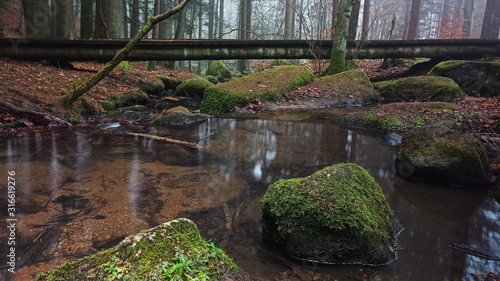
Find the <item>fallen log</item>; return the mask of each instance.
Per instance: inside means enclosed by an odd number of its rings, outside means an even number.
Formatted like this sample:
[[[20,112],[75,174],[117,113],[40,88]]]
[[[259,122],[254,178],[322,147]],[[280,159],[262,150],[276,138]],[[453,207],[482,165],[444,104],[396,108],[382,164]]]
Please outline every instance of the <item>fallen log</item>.
[[[8,113],[27,115],[41,118],[45,120],[58,123],[62,125],[71,126],[72,126],[69,122],[46,113],[29,110],[18,107],[6,101],[2,100],[0,100],[0,106],[6,109]],[[4,93],[0,91],[0,95]]]
[[[168,143],[177,144],[192,148],[199,149],[203,148],[203,146],[193,142],[189,142],[180,140],[163,137],[155,135],[140,133],[127,132],[124,134],[128,135],[142,137],[148,138]]]

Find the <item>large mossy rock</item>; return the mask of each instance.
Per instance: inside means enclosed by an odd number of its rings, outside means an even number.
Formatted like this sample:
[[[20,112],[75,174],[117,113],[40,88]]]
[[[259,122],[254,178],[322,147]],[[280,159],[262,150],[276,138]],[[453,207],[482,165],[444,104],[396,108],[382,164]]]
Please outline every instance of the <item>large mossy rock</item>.
[[[416,76],[387,81],[379,82],[373,84],[375,90],[378,91],[383,99],[388,102],[409,101],[443,101],[448,102],[464,98],[465,94],[460,88],[452,79],[444,77],[422,76]]]
[[[206,75],[208,75],[216,77],[219,81],[223,81],[230,80],[232,77],[231,71],[229,69],[222,61],[218,60],[212,62],[209,66],[207,70]]]
[[[393,247],[396,231],[393,226],[394,216],[384,197],[381,189],[365,169],[357,165],[344,163],[330,166],[304,178],[298,178],[281,180],[269,186],[261,202],[261,206],[266,224],[266,229],[272,239],[284,245],[288,253],[296,258],[332,264],[366,264],[375,265],[386,264],[395,258]]]
[[[473,137],[457,131],[455,131],[443,126],[425,126],[408,131],[404,136],[397,157],[396,165],[398,173],[402,176],[409,179],[422,180],[456,186],[474,186],[483,185],[488,182],[489,168],[486,151],[484,147],[480,141]]]
[[[306,87],[311,88],[321,89],[321,91],[326,91],[333,106],[359,106],[376,102],[378,102],[380,97],[379,93],[373,89],[372,85],[368,76],[363,71],[353,70],[349,70],[338,74],[321,77]]]
[[[94,280],[98,281],[107,280],[251,280],[245,276],[224,252],[202,238],[196,226],[192,221],[185,219],[178,219],[125,238],[121,243],[114,247],[74,261],[69,261],[58,267],[38,275],[35,280],[41,281]]]
[[[208,88],[212,86],[214,86],[214,84],[203,78],[199,77],[195,77],[186,80],[181,83],[177,88],[175,92],[176,95],[181,96],[197,97],[201,99],[202,99],[204,95],[204,91]]]
[[[463,61],[451,60],[442,62],[437,65],[427,75],[447,77],[455,81],[462,89],[467,94],[473,96],[498,96],[500,93],[500,61],[484,62],[486,61]]]
[[[313,72],[307,68],[302,66],[277,66],[263,72],[256,73],[224,83],[218,84],[205,90],[205,94],[200,108],[201,112],[207,113],[222,114],[230,112],[237,106],[243,106],[256,100],[272,100],[277,101],[285,93],[294,89],[298,86],[306,84],[313,80],[314,76]]]

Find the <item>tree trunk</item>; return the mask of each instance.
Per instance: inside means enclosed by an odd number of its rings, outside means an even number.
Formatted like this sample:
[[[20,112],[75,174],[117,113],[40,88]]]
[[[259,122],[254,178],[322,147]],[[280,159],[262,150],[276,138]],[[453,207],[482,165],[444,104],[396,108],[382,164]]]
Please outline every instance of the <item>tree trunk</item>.
[[[250,33],[251,35],[251,0],[240,0],[240,39],[249,39],[251,38]],[[246,70],[246,60],[239,60],[238,63],[238,70],[242,72]]]
[[[84,94],[94,86],[113,70],[130,52],[139,41],[150,31],[151,31],[156,24],[168,18],[182,10],[187,4],[190,0],[183,0],[182,2],[167,12],[163,14],[156,16],[151,17],[136,35],[129,42],[124,48],[117,52],[115,56],[111,61],[107,63],[105,67],[92,77],[86,82],[80,85],[68,96],[66,100],[67,104],[71,104]]]
[[[51,16],[50,9],[48,1],[30,0],[22,0],[24,21],[25,25],[25,38],[49,38],[51,34]]]
[[[81,0],[81,16],[80,20],[81,24],[80,29],[80,37],[83,39],[89,39],[92,37],[94,28],[93,25],[94,21],[93,10],[93,6],[94,0]]]
[[[349,25],[348,38],[351,40],[355,40],[356,38],[358,28],[359,16],[361,0],[354,0],[354,2],[350,18],[349,19]]]
[[[486,5],[484,17],[482,25],[481,35],[481,39],[498,39],[499,34],[500,22],[500,1],[496,0],[487,0]]]
[[[122,3],[123,11],[122,15],[123,33],[124,38],[130,38],[129,35],[129,29],[128,27],[129,19],[128,15],[129,11],[127,6],[127,0],[123,0]]]
[[[214,21],[214,15],[215,3],[214,5],[215,0],[209,0],[208,3],[208,37],[209,39],[213,39]]]
[[[471,37],[473,21],[474,5],[474,0],[465,0],[464,3],[464,34],[466,38],[470,38]]]
[[[57,38],[72,39],[76,38],[75,16],[74,15],[73,0],[56,0],[55,13],[55,20],[53,23],[55,26],[55,37]]]
[[[131,18],[130,31],[130,35],[131,37],[135,36],[138,32],[139,31],[140,19],[140,1],[138,0],[133,0],[131,10]]]
[[[293,5],[293,0],[286,0],[285,3],[285,22],[284,35],[284,39],[292,39],[293,29],[292,31],[293,21],[294,8]]]
[[[332,3],[332,28],[331,26],[332,31],[332,33],[335,27],[335,22],[337,21],[337,17],[339,13],[339,1],[341,0],[333,0]]]
[[[224,0],[220,0],[219,17],[219,39],[223,39],[224,29]]]
[[[370,27],[370,14],[371,4],[371,0],[364,0],[363,16],[362,25],[362,31],[361,40],[368,40],[368,36]]]
[[[124,29],[123,18],[124,14],[122,1],[96,0],[96,11],[95,24],[94,39],[115,39],[124,37]]]
[[[412,0],[412,3],[410,17],[408,29],[407,39],[410,40],[416,39],[418,36],[418,32],[420,16],[421,2],[421,0]]]
[[[328,67],[325,72],[326,75],[331,75],[336,74],[342,72],[346,70],[346,56],[345,58],[349,26],[349,21],[354,3],[354,0],[340,0],[336,23],[335,23],[332,41],[333,41],[331,53],[330,63]]]

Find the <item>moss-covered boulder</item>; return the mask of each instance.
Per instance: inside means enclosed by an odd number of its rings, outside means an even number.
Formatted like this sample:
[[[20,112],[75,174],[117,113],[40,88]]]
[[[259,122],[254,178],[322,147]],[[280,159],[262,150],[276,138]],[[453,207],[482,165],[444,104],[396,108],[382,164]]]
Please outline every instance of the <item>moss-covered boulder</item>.
[[[237,106],[243,106],[256,100],[273,100],[277,101],[283,94],[294,89],[298,86],[306,84],[313,80],[314,74],[308,68],[301,66],[278,66],[262,72],[256,73],[224,83],[218,84],[205,90],[205,95],[200,108],[201,112],[208,113],[222,114],[230,112]]]
[[[184,129],[203,122],[207,121],[210,117],[210,115],[198,113],[194,113],[181,111],[174,111],[164,115],[163,114],[158,117],[151,122],[152,125],[157,126],[163,126],[180,129]]]
[[[494,61],[490,62],[482,61],[467,61],[451,60],[442,62],[435,66],[428,74],[432,76],[439,76],[451,78],[453,80],[458,84],[467,95],[476,96],[496,96],[500,95],[500,61]]]
[[[160,79],[163,83],[166,91],[167,90],[173,91],[184,81],[172,75],[169,76],[165,75],[161,75],[156,78]]]
[[[119,107],[127,107],[135,105],[142,105],[146,104],[149,100],[149,96],[143,91],[138,88],[133,88],[128,90],[122,94],[117,96],[110,96],[101,102],[104,108],[110,110]]]
[[[178,219],[125,238],[121,243],[114,247],[74,261],[70,261],[56,268],[40,274],[34,279],[38,281],[95,280],[220,280],[250,280],[246,275],[242,273],[228,256],[224,252],[202,238],[196,226],[192,221],[185,219]]]
[[[180,84],[177,88],[175,92],[176,95],[181,96],[197,97],[201,99],[204,95],[204,91],[208,88],[212,86],[214,86],[214,84],[203,78],[199,77],[195,77],[186,80]]]
[[[379,92],[381,96],[384,100],[389,102],[404,101],[443,101],[447,102],[462,99],[466,96],[460,88],[452,79],[444,77],[422,76],[416,76],[387,81],[379,82],[373,84],[375,90]]]
[[[393,247],[397,231],[394,226],[394,216],[388,205],[380,188],[366,170],[355,164],[344,163],[330,166],[304,178],[300,178],[281,180],[269,186],[261,202],[261,206],[266,224],[266,232],[276,241],[283,244],[290,255],[300,259],[317,261],[322,263],[345,264],[365,264],[376,265],[385,264],[395,259],[395,253]]]
[[[487,183],[490,170],[485,148],[480,141],[473,137],[460,132],[452,130],[447,127],[441,126],[426,126],[410,130],[404,135],[397,157],[396,164],[398,173],[402,176],[409,179],[422,180],[456,186],[478,186]]]
[[[207,70],[206,75],[208,75],[216,77],[219,81],[223,81],[230,80],[232,77],[231,71],[229,69],[222,61],[218,60],[212,62],[209,66]]]
[[[326,91],[329,97],[328,102],[335,106],[359,106],[371,103],[378,102],[380,97],[379,93],[373,89],[372,85],[368,76],[364,72],[356,70],[349,71],[346,71],[335,75],[325,76],[315,80],[315,81],[306,87],[310,89],[321,89],[321,91]]]

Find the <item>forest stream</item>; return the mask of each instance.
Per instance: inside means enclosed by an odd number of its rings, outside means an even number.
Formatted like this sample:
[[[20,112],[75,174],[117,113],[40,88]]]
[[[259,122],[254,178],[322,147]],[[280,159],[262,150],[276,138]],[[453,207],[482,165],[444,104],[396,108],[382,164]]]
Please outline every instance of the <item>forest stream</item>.
[[[449,247],[449,243],[463,243],[500,257],[500,206],[485,189],[453,188],[405,180],[397,175],[394,166],[397,150],[382,143],[382,135],[344,129],[323,121],[299,122],[253,119],[213,118],[207,122],[185,130],[159,130],[158,135],[198,143],[203,149],[196,149],[125,134],[125,124],[111,123],[84,128],[62,129],[38,133],[33,131],[0,142],[0,167],[2,186],[6,186],[9,171],[15,171],[16,189],[16,274],[8,274],[6,264],[9,245],[0,246],[0,280],[29,280],[38,272],[57,266],[65,261],[84,256],[119,243],[124,237],[179,217],[189,218],[197,224],[203,236],[227,252],[241,268],[257,280],[472,280],[490,272],[500,273],[500,262],[466,254]],[[381,187],[389,204],[404,227],[398,238],[398,260],[381,267],[356,266],[324,266],[293,260],[275,246],[262,241],[260,201],[268,185],[280,179],[306,176],[326,166],[341,162],[353,162],[367,169]],[[0,202],[3,229],[6,223],[7,200]],[[7,241],[8,232],[2,231],[0,241]]]

